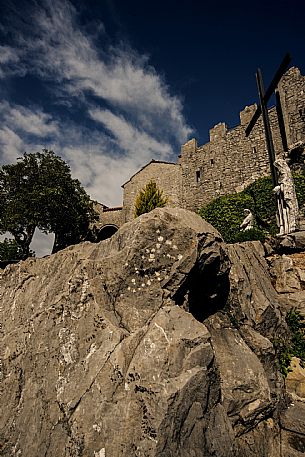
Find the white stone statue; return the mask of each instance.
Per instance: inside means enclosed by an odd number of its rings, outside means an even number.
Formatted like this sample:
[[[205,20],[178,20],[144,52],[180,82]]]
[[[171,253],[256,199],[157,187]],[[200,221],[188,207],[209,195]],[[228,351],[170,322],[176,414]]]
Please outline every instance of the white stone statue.
[[[274,165],[278,171],[278,185],[272,190],[276,194],[277,202],[277,224],[279,228],[279,235],[288,234],[298,230],[299,222],[299,212],[294,183],[290,168],[284,159],[275,159]]]
[[[244,209],[244,213],[245,217],[244,219],[240,225],[240,230],[245,231],[249,230],[253,228],[254,218],[252,212],[248,209]]]

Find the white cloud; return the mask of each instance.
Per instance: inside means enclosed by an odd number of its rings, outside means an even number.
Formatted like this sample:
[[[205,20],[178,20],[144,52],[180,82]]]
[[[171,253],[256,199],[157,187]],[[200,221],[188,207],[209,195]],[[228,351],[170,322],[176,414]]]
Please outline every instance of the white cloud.
[[[132,154],[136,153],[148,160],[151,156],[157,155],[161,157],[168,157],[174,152],[168,143],[159,141],[154,138],[150,135],[142,131],[142,132],[126,120],[123,116],[119,116],[108,110],[96,110],[89,110],[89,115],[95,120],[103,124],[107,129],[113,135],[121,149]]]
[[[88,29],[79,25],[77,11],[68,0],[44,0],[34,3],[36,10],[28,17],[23,15],[18,27],[11,31],[16,40],[14,46],[0,46],[0,79],[13,76],[33,75],[47,85],[51,98],[48,112],[40,106],[21,106],[7,101],[5,93],[1,91],[0,114],[0,164],[13,162],[25,152],[36,152],[44,148],[51,149],[70,164],[73,176],[79,179],[91,197],[109,206],[122,205],[122,184],[150,159],[175,160],[175,152],[192,132],[184,119],[182,101],[172,94],[164,81],[149,64],[149,58],[121,44],[111,47],[104,45],[107,37],[103,24],[97,22],[94,33],[88,34]],[[31,247],[40,256],[49,254],[52,244],[52,236],[45,237],[41,232],[36,231]],[[76,108],[83,112],[84,119],[79,121],[69,115]],[[61,115],[60,120],[54,108],[61,104]]]
[[[53,233],[45,234],[40,230],[36,228],[34,234],[30,247],[31,250],[35,252],[35,257],[42,257],[46,255],[50,255],[52,251],[53,246],[55,237]],[[0,243],[6,239],[14,239],[12,235],[8,231],[6,233],[0,236]]]
[[[34,234],[30,247],[30,249],[34,251],[36,257],[42,257],[46,255],[50,255],[51,254],[54,242],[54,238],[55,238],[53,233],[48,234],[44,234],[43,232],[36,228]]]
[[[0,46],[0,64],[6,64],[12,62],[17,62],[18,60],[17,51],[12,48],[8,46]]]
[[[0,137],[1,155],[0,157],[2,162],[6,163],[15,161],[17,157],[19,157],[22,152],[23,142],[19,135],[17,134],[7,126],[3,125],[0,129]]]
[[[173,136],[179,142],[184,141],[191,131],[184,120],[181,101],[177,97],[170,94],[168,88],[162,79],[148,63],[148,57],[138,55],[135,51],[127,47],[118,46],[110,48],[97,47],[93,40],[93,36],[89,36],[77,23],[77,13],[74,7],[66,0],[56,1],[45,0],[34,17],[35,31],[35,39],[25,38],[19,35],[19,43],[24,51],[26,59],[30,60],[29,72],[33,72],[47,79],[53,78],[61,85],[61,89],[73,96],[82,98],[85,102],[86,93],[90,92],[104,101],[128,114],[130,119],[144,125],[151,135],[164,137]]]
[[[41,109],[35,108],[31,108],[31,109],[20,106],[11,106],[7,103],[0,103],[0,110],[3,114],[4,122],[12,127],[17,131],[20,130],[28,134],[32,134],[39,137],[44,137],[50,135],[57,135],[59,131],[57,123],[53,121],[51,116],[45,113]]]
[[[8,46],[1,46],[0,44],[0,78],[1,78],[5,77],[6,73],[4,70],[4,67],[9,68],[12,63],[14,67],[15,66],[19,60],[18,51],[15,49]]]
[[[121,45],[106,47],[105,31],[101,23],[97,24],[96,33],[89,35],[86,28],[79,25],[77,11],[67,0],[42,0],[36,8],[34,15],[30,16],[26,28],[20,27],[13,32],[16,39],[15,47],[5,47],[2,69],[12,72],[14,63],[16,73],[20,67],[29,74],[33,74],[45,82],[52,93],[53,110],[56,103],[61,104],[67,113],[80,106],[85,120],[94,120],[96,125],[92,128],[72,121],[67,115],[59,120],[54,113],[48,112],[39,107],[17,106],[3,101],[0,116],[0,162],[12,161],[24,151],[33,152],[45,147],[53,150],[70,163],[73,175],[78,178],[92,197],[108,205],[121,205],[121,184],[150,159],[175,160],[176,151],[187,138],[191,131],[183,116],[181,100],[172,94],[164,81],[149,64],[148,56],[141,56],[129,47]],[[22,17],[22,25],[28,19]],[[96,98],[93,106],[92,94]]]

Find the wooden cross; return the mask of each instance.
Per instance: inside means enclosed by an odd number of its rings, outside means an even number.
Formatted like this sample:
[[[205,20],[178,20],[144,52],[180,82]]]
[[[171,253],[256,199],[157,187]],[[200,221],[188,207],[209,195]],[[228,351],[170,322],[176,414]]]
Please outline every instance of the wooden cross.
[[[276,96],[276,107],[279,126],[284,152],[288,150],[287,141],[279,93],[276,89],[281,78],[287,69],[292,57],[287,53],[284,58],[266,92],[265,93],[262,75],[260,68],[257,70],[256,75],[257,84],[260,103],[245,131],[246,137],[249,136],[259,117],[262,113],[266,141],[273,186],[274,187],[278,184],[276,167],[274,166],[275,154],[272,136],[269,119],[267,104],[275,90]]]

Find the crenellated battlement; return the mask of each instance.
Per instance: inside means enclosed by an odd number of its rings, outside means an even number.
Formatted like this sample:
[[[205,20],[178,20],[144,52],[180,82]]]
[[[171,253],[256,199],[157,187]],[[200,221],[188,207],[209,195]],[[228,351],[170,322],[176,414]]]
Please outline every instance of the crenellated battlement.
[[[240,124],[231,129],[222,121],[210,129],[210,142],[200,146],[194,137],[181,146],[181,152],[176,163],[152,161],[134,175],[130,179],[124,186],[124,204],[119,216],[122,223],[133,219],[134,203],[137,194],[147,183],[150,179],[154,179],[168,197],[169,206],[176,206],[195,211],[217,197],[221,195],[237,192],[261,176],[270,174],[268,154],[266,147],[263,122],[261,116],[257,121],[250,135],[246,138],[245,131],[257,107],[255,103],[240,110]],[[281,102],[288,145],[288,149],[292,149],[297,145],[304,148],[305,142],[305,78],[297,67],[291,67],[282,78],[278,87],[278,92]],[[276,155],[280,157],[284,154],[276,109],[274,107],[269,109],[270,123]],[[112,213],[108,211],[107,222]]]

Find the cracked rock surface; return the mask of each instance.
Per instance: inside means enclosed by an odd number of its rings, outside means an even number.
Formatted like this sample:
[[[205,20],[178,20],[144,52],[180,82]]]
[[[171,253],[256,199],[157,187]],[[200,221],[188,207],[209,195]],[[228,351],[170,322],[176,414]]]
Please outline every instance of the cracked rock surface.
[[[290,455],[281,453],[280,427],[285,428],[285,448],[297,453],[302,447],[302,419],[292,426],[293,418],[301,414],[302,404],[285,415],[280,423],[281,410],[288,411],[283,402],[283,385],[274,363],[274,351],[270,338],[275,331],[285,331],[281,318],[278,295],[272,287],[259,245],[248,245],[244,248],[229,247],[228,253],[217,231],[195,214],[184,210],[165,208],[152,211],[125,225],[110,239],[98,244],[85,243],[70,247],[45,259],[32,259],[9,266],[0,273],[0,352],[0,455],[27,457],[128,457],[236,457],[268,457]],[[251,270],[245,259],[250,257],[255,267]],[[232,318],[240,321],[238,326],[231,323]]]

